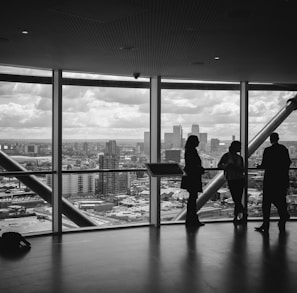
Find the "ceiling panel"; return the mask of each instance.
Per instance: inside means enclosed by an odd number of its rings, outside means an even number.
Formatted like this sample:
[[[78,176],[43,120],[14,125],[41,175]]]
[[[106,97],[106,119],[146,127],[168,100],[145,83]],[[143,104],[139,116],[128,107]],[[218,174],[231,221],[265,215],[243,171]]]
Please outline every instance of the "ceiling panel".
[[[282,82],[297,83],[297,60],[296,56],[297,43],[295,39],[297,28],[295,17],[297,11],[295,1],[286,0],[264,1],[233,1],[211,0],[204,1],[192,0],[148,0],[70,1],[16,1],[12,1],[2,3],[0,23],[0,63],[5,64],[41,68],[60,68],[64,70],[105,74],[132,76],[134,72],[139,72],[145,77],[159,75],[165,78],[223,81],[234,81],[247,80],[257,82]],[[20,32],[27,29],[29,34],[25,35]],[[220,60],[214,60],[217,55]]]

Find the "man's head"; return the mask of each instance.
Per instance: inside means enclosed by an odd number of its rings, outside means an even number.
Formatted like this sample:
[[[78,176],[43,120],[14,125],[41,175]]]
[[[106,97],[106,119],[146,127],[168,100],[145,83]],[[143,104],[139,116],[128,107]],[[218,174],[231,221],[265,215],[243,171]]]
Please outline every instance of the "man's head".
[[[270,135],[270,140],[271,144],[277,143],[279,141],[279,137],[278,133],[275,132]]]

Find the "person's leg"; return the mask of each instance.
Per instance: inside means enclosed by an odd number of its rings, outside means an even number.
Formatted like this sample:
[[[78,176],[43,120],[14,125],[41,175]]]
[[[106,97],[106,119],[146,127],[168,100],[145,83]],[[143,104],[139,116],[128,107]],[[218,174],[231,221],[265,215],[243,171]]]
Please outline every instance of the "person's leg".
[[[190,225],[189,226],[197,224],[197,218],[196,201],[198,196],[197,192],[190,191],[189,193],[189,197],[187,203],[187,208],[186,221],[186,225]]]
[[[280,219],[278,225],[281,232],[285,231],[285,226],[286,222],[290,217],[290,216],[287,210],[286,193],[286,191],[283,191],[277,196],[277,194],[273,200],[273,203],[276,207],[277,208]]]
[[[263,193],[263,202],[262,206],[263,218],[263,225],[264,229],[269,229],[270,219],[271,202],[270,195],[268,194]]]
[[[271,196],[270,192],[268,191],[264,191],[263,193],[262,206],[263,220],[263,224],[259,227],[255,228],[256,231],[264,232],[268,232],[269,229],[270,219],[271,200],[269,196]]]
[[[243,181],[241,180],[230,180],[228,183],[231,195],[235,205],[234,210],[234,221],[237,221],[239,213],[242,213],[244,216],[244,208],[241,202],[242,201],[243,187]]]

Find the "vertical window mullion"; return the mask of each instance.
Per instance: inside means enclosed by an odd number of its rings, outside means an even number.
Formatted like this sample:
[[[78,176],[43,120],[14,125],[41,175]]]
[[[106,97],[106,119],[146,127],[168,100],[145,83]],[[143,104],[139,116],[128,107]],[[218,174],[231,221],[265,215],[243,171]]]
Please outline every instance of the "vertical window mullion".
[[[53,169],[52,200],[52,210],[53,208],[52,217],[52,229],[54,233],[62,234],[62,70],[53,70],[53,92],[52,131],[52,143],[53,141],[52,150],[52,162]]]
[[[151,78],[150,83],[150,163],[160,163],[161,153],[160,155],[161,143],[161,133],[160,135],[161,127],[161,78],[158,76]],[[150,182],[150,192],[151,196],[150,201],[150,223],[158,228],[160,225],[160,177],[151,177]]]
[[[248,190],[247,186],[248,186],[248,136],[248,82],[243,80],[240,84],[240,139],[242,147],[241,152],[241,154],[244,160],[245,170],[245,183],[246,188],[244,189],[243,200],[243,204],[247,212],[247,206]]]

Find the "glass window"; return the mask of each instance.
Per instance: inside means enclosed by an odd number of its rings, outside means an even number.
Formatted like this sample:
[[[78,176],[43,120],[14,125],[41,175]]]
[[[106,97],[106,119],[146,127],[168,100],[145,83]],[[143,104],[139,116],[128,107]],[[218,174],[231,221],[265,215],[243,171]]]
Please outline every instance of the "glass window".
[[[175,162],[184,167],[184,145],[187,138],[190,134],[198,135],[200,143],[198,150],[204,168],[216,168],[221,156],[227,151],[232,140],[239,139],[240,125],[240,98],[239,91],[216,90],[162,90],[162,103],[161,124],[162,146],[161,158],[162,162]],[[184,190],[180,189],[180,178],[163,178],[161,182],[161,218],[163,221],[172,220],[185,208],[185,201],[189,194]],[[202,218],[224,218],[229,217],[229,213],[231,202],[229,192],[224,185],[221,190],[200,210]],[[217,173],[223,171],[214,171],[208,170],[203,177],[203,181],[204,187]]]
[[[63,196],[82,212],[92,219],[100,226],[124,225],[149,221],[149,178],[146,172],[140,171],[129,172],[124,169],[144,169],[144,163],[149,161],[149,141],[146,141],[146,135],[149,131],[149,89],[72,86],[63,86],[63,170],[69,172],[63,174]],[[74,171],[88,171],[108,168],[109,172],[79,173]]]
[[[26,171],[39,171],[52,172],[52,137],[52,90],[50,85],[7,82],[0,82],[0,129],[1,133],[0,146],[0,168],[1,172]],[[47,230],[51,230],[51,207],[49,203],[48,204],[50,191],[46,185],[45,174],[36,176],[20,176],[16,178],[9,176],[0,176],[0,205],[1,229],[26,233],[38,232]]]
[[[0,146],[1,151],[10,156],[10,158],[22,165],[27,171],[40,171],[51,170],[51,163],[52,145],[51,141],[52,129],[52,94],[51,85],[4,82],[0,82],[0,129],[1,133]]]
[[[52,229],[52,208],[49,202],[51,191],[46,184],[45,175],[41,176],[38,175],[34,178],[27,176],[20,176],[17,178],[14,177],[0,176],[0,213],[1,233],[6,232],[18,232],[22,234],[26,234],[42,232],[50,232]],[[40,182],[44,186],[40,187]],[[35,189],[38,184],[38,190]]]
[[[270,121],[285,106],[288,99],[293,97],[296,93],[291,91],[249,91],[249,140],[252,140],[254,136],[258,134]],[[256,169],[257,165],[261,164],[264,148],[270,146],[269,138],[267,138],[249,158],[248,192],[248,211],[249,217],[262,217],[262,208],[263,180],[264,170]],[[296,122],[297,114],[295,110],[287,117],[275,131],[279,133],[280,140],[279,142],[287,147],[292,161],[291,168],[297,167],[297,131]],[[294,209],[294,184],[296,177],[296,172],[290,171],[290,186],[287,199],[289,203],[288,207],[292,212]],[[277,212],[273,206],[271,215],[277,215]]]

